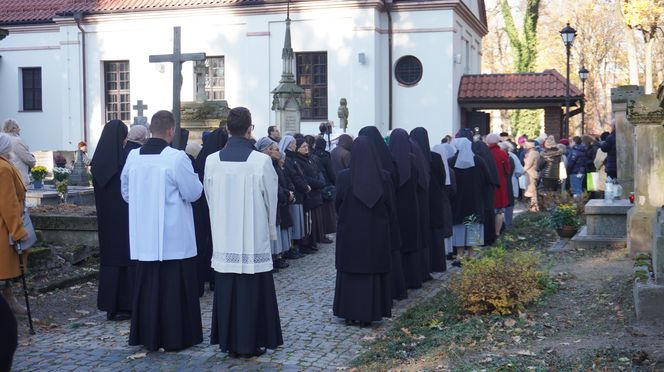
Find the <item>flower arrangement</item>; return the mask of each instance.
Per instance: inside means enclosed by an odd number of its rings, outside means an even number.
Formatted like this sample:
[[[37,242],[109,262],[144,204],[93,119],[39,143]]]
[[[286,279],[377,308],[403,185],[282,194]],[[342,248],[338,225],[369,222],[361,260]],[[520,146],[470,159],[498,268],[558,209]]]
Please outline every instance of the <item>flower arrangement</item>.
[[[577,212],[577,208],[571,204],[560,204],[549,211],[549,214],[541,221],[545,226],[556,229],[561,237],[569,237],[565,235],[573,235],[580,226],[581,222]]]
[[[57,167],[53,169],[54,178],[57,192],[60,197],[62,203],[65,204],[67,203],[68,189],[68,180],[71,170],[61,167]]]
[[[34,167],[31,170],[31,175],[34,180],[40,181],[44,179],[48,173],[48,171],[46,167],[39,165]]]
[[[67,168],[59,167],[55,167],[53,170],[54,177],[55,181],[60,182],[68,180],[70,173],[71,175],[71,171]]]

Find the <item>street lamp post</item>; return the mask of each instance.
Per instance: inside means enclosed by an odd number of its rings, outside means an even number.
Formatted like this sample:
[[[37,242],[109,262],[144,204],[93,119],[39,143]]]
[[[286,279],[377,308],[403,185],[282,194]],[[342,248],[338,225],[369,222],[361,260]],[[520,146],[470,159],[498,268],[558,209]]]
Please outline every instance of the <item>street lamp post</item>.
[[[581,128],[582,134],[585,134],[585,83],[588,78],[589,74],[589,72],[583,65],[579,71],[579,76],[582,83],[582,95],[583,95],[582,99],[581,124]]]
[[[566,75],[566,88],[565,105],[566,103],[565,120],[564,124],[562,131],[562,137],[568,137],[569,125],[570,97],[570,64],[571,48],[573,44],[574,39],[576,36],[576,30],[570,26],[569,21],[565,27],[560,32],[563,42],[566,48],[566,55],[567,59],[566,68],[567,66]]]

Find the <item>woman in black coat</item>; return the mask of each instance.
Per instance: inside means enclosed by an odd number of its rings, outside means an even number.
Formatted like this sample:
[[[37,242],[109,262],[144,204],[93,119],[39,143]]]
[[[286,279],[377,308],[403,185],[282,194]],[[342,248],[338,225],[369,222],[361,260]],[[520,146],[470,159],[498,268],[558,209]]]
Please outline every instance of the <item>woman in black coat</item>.
[[[390,175],[382,169],[372,140],[360,135],[353,145],[353,155],[350,168],[339,173],[337,180],[337,192],[335,204],[339,218],[335,262],[337,273],[333,310],[334,315],[345,319],[348,325],[355,321],[365,325],[373,321],[379,321],[384,317],[391,317],[390,268],[390,254],[392,241],[389,234],[392,224],[391,220],[394,213],[394,196]]]
[[[121,120],[113,120],[105,124],[91,163],[91,167],[98,223],[98,237],[100,249],[100,260],[99,289],[97,303],[99,310],[107,312],[107,320],[125,320],[131,317],[135,270],[135,261],[130,260],[129,241],[129,218],[128,206],[122,197],[120,175],[126,159],[127,153],[124,148],[124,144],[128,131],[127,127]]]
[[[405,130],[398,128],[393,130],[390,137],[389,148],[399,173],[398,183],[395,191],[396,197],[396,207],[401,240],[400,249],[405,286],[409,289],[421,288],[423,279],[421,274],[423,270],[421,247],[422,243],[420,233],[420,218],[418,198],[418,170],[408,134]]]
[[[440,154],[430,151],[428,132],[422,126],[411,130],[410,136],[418,143],[429,163],[429,168],[431,176],[429,180],[429,227],[430,241],[429,272],[442,272],[446,271],[447,267],[445,254],[444,229],[446,221],[443,213],[444,203],[445,172],[443,160]]]
[[[300,248],[306,245],[306,235],[305,224],[304,203],[307,194],[311,189],[301,169],[296,160],[298,156],[296,152],[297,147],[295,138],[289,135],[285,135],[280,142],[279,146],[280,150],[286,154],[283,167],[285,175],[293,185],[295,200],[289,207],[290,216],[293,224],[291,232],[291,236],[294,245],[290,251],[284,253],[283,257],[287,259],[297,259],[302,257],[302,253],[300,252]]]
[[[330,153],[326,151],[327,144],[324,138],[320,138],[315,141],[313,155],[317,160],[319,168],[325,179],[326,186],[325,189],[330,189],[334,187],[336,179],[336,173],[333,171]],[[323,194],[323,205],[321,209],[323,220],[323,230],[324,234],[332,234],[336,232],[336,214],[332,198],[327,197],[327,200]],[[331,243],[331,240],[325,239],[323,243]]]
[[[310,188],[306,195],[304,202],[306,241],[305,245],[299,249],[301,252],[307,254],[314,253],[317,249],[316,244],[326,241],[322,228],[323,221],[321,208],[323,204],[322,195],[322,190],[325,186],[325,181],[314,158],[310,156],[309,147],[304,138],[298,138],[296,141],[296,154],[294,158],[296,164],[301,169],[305,179]]]

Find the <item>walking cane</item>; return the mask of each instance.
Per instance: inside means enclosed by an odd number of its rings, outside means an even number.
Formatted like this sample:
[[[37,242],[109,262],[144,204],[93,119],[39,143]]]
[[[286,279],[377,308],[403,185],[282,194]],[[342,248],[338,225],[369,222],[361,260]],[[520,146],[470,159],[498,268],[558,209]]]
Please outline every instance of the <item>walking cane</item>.
[[[26,304],[26,307],[29,325],[31,335],[35,335],[35,331],[34,331],[31,313],[29,302],[28,293],[25,276],[25,271],[23,261],[23,251],[21,247],[20,241],[14,241],[14,246],[19,256],[19,265],[20,269],[24,295]]]

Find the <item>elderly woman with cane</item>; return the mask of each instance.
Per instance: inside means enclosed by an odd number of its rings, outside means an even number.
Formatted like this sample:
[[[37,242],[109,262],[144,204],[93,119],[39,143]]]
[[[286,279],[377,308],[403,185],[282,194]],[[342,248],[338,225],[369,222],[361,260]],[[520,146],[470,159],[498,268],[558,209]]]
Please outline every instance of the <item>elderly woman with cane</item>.
[[[23,241],[28,239],[28,233],[23,225],[22,214],[26,192],[22,177],[18,170],[13,166],[9,158],[12,147],[12,140],[9,135],[2,133],[0,137],[0,280],[6,281],[2,289],[2,294],[14,313],[22,315],[26,314],[26,308],[22,306],[13,294],[10,280],[20,276],[19,263],[19,255],[9,243],[10,236],[14,241]]]

